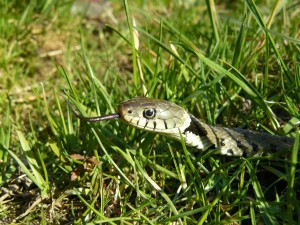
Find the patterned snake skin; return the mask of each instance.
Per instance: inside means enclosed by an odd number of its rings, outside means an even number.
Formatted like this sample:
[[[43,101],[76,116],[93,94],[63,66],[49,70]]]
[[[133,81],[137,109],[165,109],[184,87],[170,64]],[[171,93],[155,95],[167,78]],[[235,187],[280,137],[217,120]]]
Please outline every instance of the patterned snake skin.
[[[118,108],[118,113],[97,117],[83,117],[73,110],[78,117],[86,121],[95,122],[109,119],[120,118],[125,122],[135,127],[140,129],[158,133],[181,141],[180,132],[187,146],[193,147],[202,151],[206,151],[212,149],[217,149],[219,154],[230,156],[257,156],[282,150],[287,150],[292,148],[294,142],[293,138],[271,135],[266,133],[235,128],[216,127],[205,124],[196,118],[178,105],[163,100],[138,97],[126,101],[120,104]]]

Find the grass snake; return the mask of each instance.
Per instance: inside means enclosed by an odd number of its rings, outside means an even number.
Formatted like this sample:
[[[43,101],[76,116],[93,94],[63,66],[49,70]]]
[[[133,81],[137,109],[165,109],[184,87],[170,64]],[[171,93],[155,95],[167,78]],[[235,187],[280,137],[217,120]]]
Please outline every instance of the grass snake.
[[[294,142],[293,138],[281,136],[277,136],[262,132],[236,128],[229,128],[209,125],[202,122],[181,107],[173,103],[163,100],[141,97],[137,97],[123,102],[118,106],[118,113],[94,117],[84,117],[71,107],[72,111],[81,119],[90,122],[96,122],[116,118],[120,118],[128,124],[140,129],[158,133],[180,141],[182,136],[187,146],[193,147],[202,151],[206,151],[212,149],[217,149],[218,153],[222,155],[233,156],[259,156],[268,153],[273,153],[282,150],[287,150],[292,148]]]

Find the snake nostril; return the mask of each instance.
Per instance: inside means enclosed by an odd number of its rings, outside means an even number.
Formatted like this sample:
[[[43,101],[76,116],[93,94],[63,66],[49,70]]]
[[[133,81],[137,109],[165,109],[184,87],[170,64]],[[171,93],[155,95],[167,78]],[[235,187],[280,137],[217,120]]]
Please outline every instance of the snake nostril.
[[[130,109],[127,111],[130,115],[132,112],[132,110]]]

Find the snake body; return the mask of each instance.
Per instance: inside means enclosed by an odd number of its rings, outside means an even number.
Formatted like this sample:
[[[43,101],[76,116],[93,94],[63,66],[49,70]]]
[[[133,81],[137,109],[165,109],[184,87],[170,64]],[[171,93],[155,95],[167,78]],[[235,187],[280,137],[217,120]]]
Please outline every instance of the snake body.
[[[119,105],[119,113],[122,120],[131,125],[140,129],[158,133],[180,141],[182,136],[186,144],[187,145],[198,149],[204,151],[211,149],[218,149],[220,154],[230,156],[258,156],[267,153],[273,153],[279,150],[290,149],[294,143],[294,139],[288,137],[271,135],[266,133],[235,128],[217,127],[208,125],[202,122],[181,107],[173,103],[163,100],[146,98],[142,97],[138,97],[125,101]]]
[[[277,151],[291,149],[295,139],[288,137],[271,135],[266,133],[235,128],[218,127],[209,125],[202,122],[181,107],[173,103],[163,100],[141,97],[137,97],[121,103],[118,108],[118,113],[96,117],[83,117],[73,110],[78,117],[87,121],[94,122],[116,118],[120,118],[125,122],[130,125],[140,129],[158,133],[172,138],[179,141],[183,138],[187,146],[193,147],[202,151],[206,151],[212,149],[217,149],[219,154],[230,156],[257,156],[269,153],[273,153]]]

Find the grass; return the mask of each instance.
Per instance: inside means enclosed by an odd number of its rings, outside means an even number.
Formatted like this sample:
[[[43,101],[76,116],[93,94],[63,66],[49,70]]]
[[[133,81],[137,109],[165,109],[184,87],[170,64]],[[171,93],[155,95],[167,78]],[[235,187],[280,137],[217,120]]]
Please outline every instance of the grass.
[[[209,1],[180,3],[163,1],[142,2],[110,2],[113,15],[104,13],[99,17],[87,17],[79,13],[71,13],[72,1],[31,1],[27,4],[11,1],[1,1],[0,76],[1,80],[0,93],[0,146],[1,168],[0,223],[49,224],[280,224],[300,224],[299,182],[300,178],[298,153],[299,139],[300,72],[299,3],[295,1],[249,1],[219,2]],[[145,95],[177,103],[208,124],[242,128],[295,137],[295,144],[289,157],[285,158],[277,154],[253,158],[234,158],[215,155],[210,152],[200,153],[179,143],[158,135],[137,130],[117,120],[94,124],[81,121],[74,116],[65,101],[67,96],[84,116],[104,115],[115,112],[119,103],[132,97]]]

